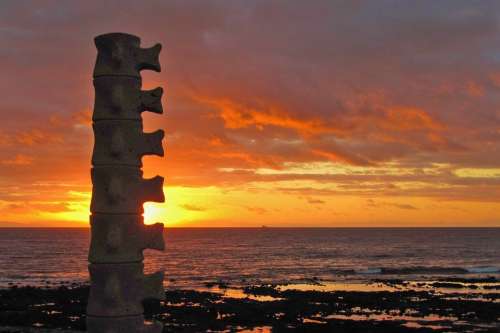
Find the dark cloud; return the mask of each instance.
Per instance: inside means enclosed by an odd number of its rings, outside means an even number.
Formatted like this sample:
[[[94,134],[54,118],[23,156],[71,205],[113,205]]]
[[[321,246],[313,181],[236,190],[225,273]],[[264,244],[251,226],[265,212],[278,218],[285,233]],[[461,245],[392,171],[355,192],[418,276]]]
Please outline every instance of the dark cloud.
[[[246,206],[248,207],[244,207],[250,212],[252,212],[261,215],[267,214],[269,211],[269,210],[263,207],[255,206]]]
[[[186,210],[191,211],[195,211],[199,212],[206,211],[207,209],[203,207],[191,204],[182,204],[179,206]]]
[[[368,198],[366,206],[374,208],[383,207],[394,207],[399,209],[408,210],[418,210],[418,208],[414,206],[409,204],[399,203],[386,202],[373,200],[374,199],[369,199]]]
[[[327,203],[324,200],[313,198],[307,198],[307,202],[310,204],[316,205],[321,204],[319,205],[324,204]]]

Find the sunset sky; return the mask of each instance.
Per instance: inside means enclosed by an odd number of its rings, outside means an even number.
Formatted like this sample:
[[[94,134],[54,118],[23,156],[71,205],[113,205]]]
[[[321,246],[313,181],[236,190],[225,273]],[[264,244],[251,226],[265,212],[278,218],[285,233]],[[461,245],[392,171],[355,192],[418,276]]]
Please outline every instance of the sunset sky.
[[[500,226],[500,2],[496,1],[117,1],[2,1],[0,5],[0,58],[2,73],[0,80],[0,225],[59,226],[87,226],[90,195],[90,157],[94,140],[90,121],[93,105],[92,71],[96,54],[93,38],[102,33],[121,31],[141,36],[144,48],[162,42],[161,73],[143,71],[143,89],[164,86],[164,115],[144,114],[145,131],[166,130],[165,157],[144,157],[145,178],[158,174],[165,177],[166,204],[145,204],[146,223],[164,222],[167,227],[248,226]]]

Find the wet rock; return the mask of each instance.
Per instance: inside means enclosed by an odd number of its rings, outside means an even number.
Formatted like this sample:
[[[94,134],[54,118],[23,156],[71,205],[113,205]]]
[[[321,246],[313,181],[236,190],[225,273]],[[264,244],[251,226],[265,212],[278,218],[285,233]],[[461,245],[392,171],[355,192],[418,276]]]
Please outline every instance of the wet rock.
[[[326,292],[289,290],[281,291],[270,285],[248,287],[244,290],[262,295],[279,297],[279,299],[263,302],[250,299],[225,298],[222,294],[189,290],[168,290],[165,295],[167,301],[160,303],[149,300],[144,301],[145,319],[161,321],[165,325],[164,332],[174,332],[237,331],[236,327],[250,329],[258,327],[269,327],[275,332],[381,332],[460,332],[469,331],[493,333],[499,330],[497,319],[500,308],[500,304],[492,301],[500,299],[500,294],[490,294],[491,302],[463,299],[455,299],[454,294],[438,295],[426,291],[368,292],[352,292],[348,291]],[[89,291],[88,287],[81,286],[76,288],[62,287],[55,289],[21,288],[12,288],[0,291],[0,327],[11,326],[30,328],[35,323],[42,324],[44,328],[51,328],[81,330],[85,329],[85,309],[87,296]],[[403,325],[408,321],[396,318],[403,314],[415,319],[414,323],[426,316],[436,316],[436,322],[430,322],[447,328],[432,330],[427,327],[412,328]],[[384,316],[390,319],[376,319],[377,315]],[[346,318],[335,318],[340,313]]]

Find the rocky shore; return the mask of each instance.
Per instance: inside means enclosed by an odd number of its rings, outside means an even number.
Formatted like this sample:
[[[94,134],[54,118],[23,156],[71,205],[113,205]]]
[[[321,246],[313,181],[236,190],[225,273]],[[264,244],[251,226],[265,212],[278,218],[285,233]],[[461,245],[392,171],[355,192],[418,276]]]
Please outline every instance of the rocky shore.
[[[164,322],[164,332],[305,332],[378,332],[382,333],[405,332],[500,332],[500,282],[495,279],[450,279],[416,283],[399,280],[382,280],[374,281],[359,288],[330,288],[319,280],[299,285],[259,285],[242,288],[233,288],[223,283],[217,283],[207,286],[207,290],[166,290],[166,302],[148,301],[144,302],[146,319]],[[75,332],[85,330],[85,309],[89,288],[84,285],[70,284],[57,287],[12,287],[0,290],[0,332]]]

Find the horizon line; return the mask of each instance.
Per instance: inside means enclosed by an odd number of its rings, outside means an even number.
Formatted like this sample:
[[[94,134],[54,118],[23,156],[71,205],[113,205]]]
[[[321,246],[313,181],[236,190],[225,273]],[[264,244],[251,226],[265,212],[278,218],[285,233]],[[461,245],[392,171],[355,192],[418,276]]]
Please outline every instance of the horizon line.
[[[165,229],[264,229],[262,230],[269,229],[500,229],[500,225],[498,226],[246,226],[248,227],[242,226],[174,226],[170,227],[164,226]],[[0,229],[90,229],[90,226],[0,226]]]

